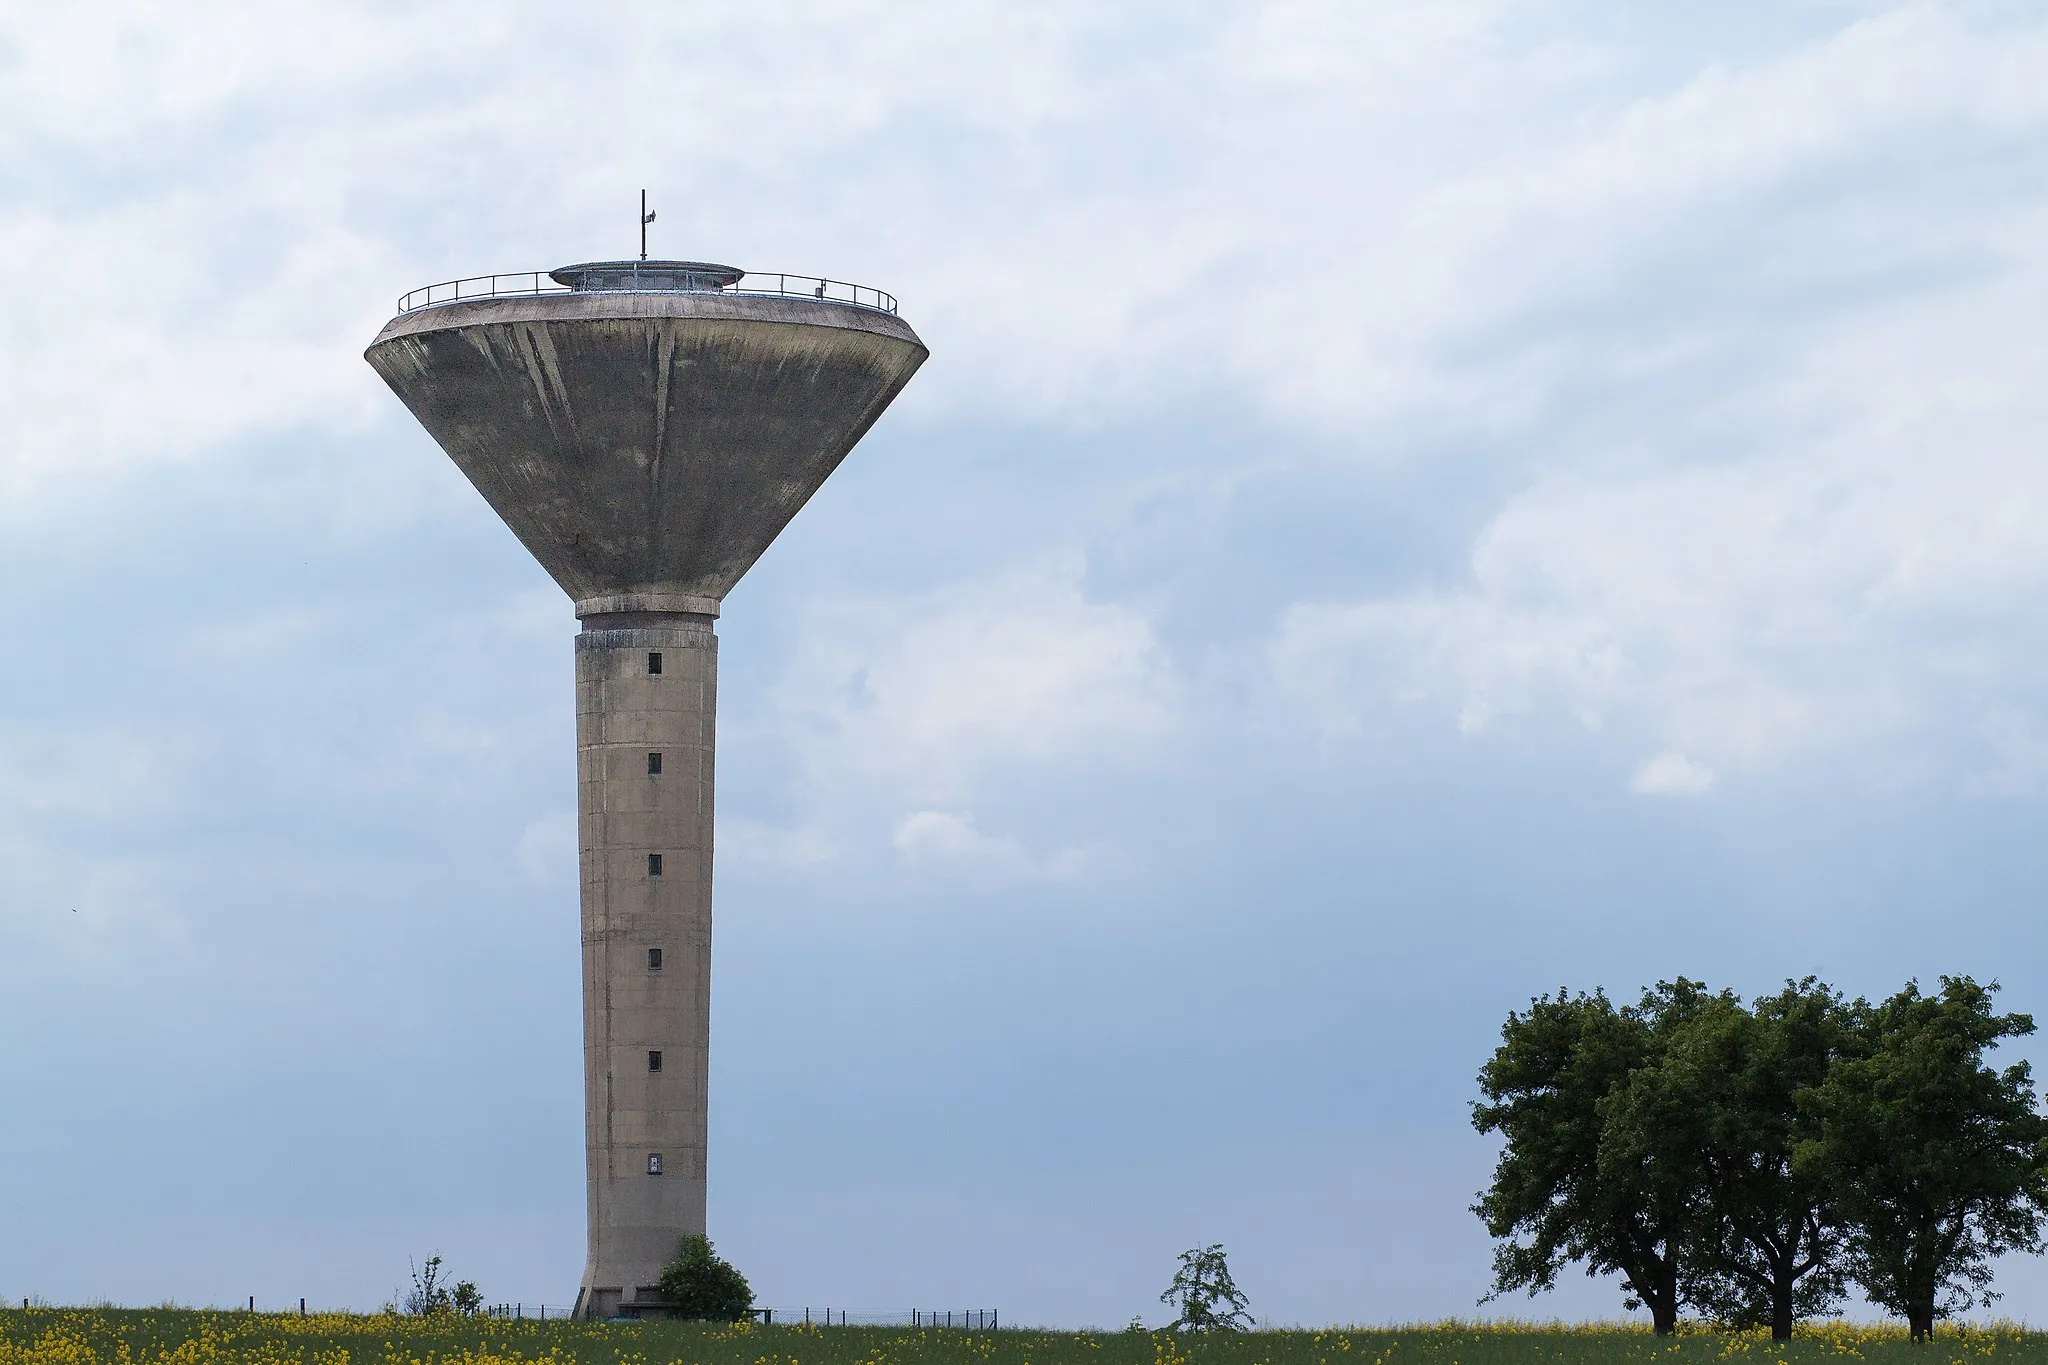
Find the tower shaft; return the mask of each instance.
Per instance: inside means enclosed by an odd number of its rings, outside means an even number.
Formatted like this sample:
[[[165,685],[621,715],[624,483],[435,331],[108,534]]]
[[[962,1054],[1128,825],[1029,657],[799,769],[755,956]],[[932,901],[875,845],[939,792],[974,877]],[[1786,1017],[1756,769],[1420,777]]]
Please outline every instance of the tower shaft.
[[[623,1308],[660,1306],[656,1280],[682,1234],[705,1229],[710,966],[717,641],[708,615],[652,612],[588,615],[575,642],[584,1014],[589,1251],[579,1295],[579,1316],[610,1316]]]

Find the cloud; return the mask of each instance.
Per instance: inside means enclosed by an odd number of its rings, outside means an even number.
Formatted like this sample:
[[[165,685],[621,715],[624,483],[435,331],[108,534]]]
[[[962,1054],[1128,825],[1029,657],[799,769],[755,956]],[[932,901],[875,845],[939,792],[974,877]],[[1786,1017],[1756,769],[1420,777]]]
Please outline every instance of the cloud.
[[[719,815],[716,839],[716,853],[720,860],[730,859],[743,863],[790,869],[802,869],[830,862],[840,856],[841,849],[833,843],[831,833],[818,826],[782,828],[763,821]]]
[[[1083,563],[1069,555],[995,576],[893,600],[836,601],[814,609],[791,666],[774,691],[774,725],[800,737],[813,782],[888,792],[914,804],[969,798],[986,783],[1005,783],[1029,772],[1119,765],[1165,741],[1180,725],[1180,681],[1146,616],[1131,607],[1092,600],[1082,588]]]
[[[36,816],[86,820],[115,828],[175,809],[189,797],[190,767],[197,756],[195,743],[146,728],[119,730],[78,726],[61,733],[38,733],[24,724],[14,736],[0,731],[0,818],[17,823]]]
[[[1880,785],[1931,778],[1968,788],[2014,779],[1976,776],[1984,711],[2009,716],[2048,709],[2034,606],[2048,590],[2048,544],[2026,530],[2048,509],[2048,470],[2037,457],[2048,401],[2028,378],[2048,362],[2036,316],[2048,300],[2048,253],[2032,228],[2040,209],[2003,180],[2035,160],[2012,136],[2048,120],[2038,75],[2048,64],[2042,27],[1974,25],[1960,11],[1921,7],[1851,24],[1831,38],[1742,67],[1717,68],[1585,126],[1555,153],[1447,192],[1471,205],[1471,223],[1518,224],[1522,255],[1514,263],[1475,243],[1464,259],[1496,299],[1489,314],[1434,315],[1464,346],[1438,349],[1440,381],[1467,390],[1478,428],[1456,436],[1448,409],[1414,444],[1488,462],[1504,492],[1476,519],[1454,571],[1348,598],[1300,594],[1279,613],[1270,658],[1280,693],[1328,733],[1367,733],[1421,710],[1478,741],[1518,729],[1558,729],[1601,757],[1668,750],[1715,772],[1784,773],[1825,761]],[[1936,128],[1982,150],[1981,169],[1957,166]]]
[[[897,823],[892,842],[902,862],[916,868],[964,871],[1005,880],[1042,878],[1063,879],[1078,875],[1086,868],[1086,855],[1077,849],[1064,849],[1046,859],[1034,858],[1016,838],[986,835],[977,829],[971,814],[926,810],[910,814]]]
[[[1504,2],[1228,4],[1197,16],[1173,6],[961,4],[927,12],[869,1],[637,12],[632,47],[556,32],[545,6],[166,11],[139,3],[86,21],[47,10],[9,30],[0,172],[27,189],[0,212],[0,237],[21,261],[93,261],[92,270],[21,270],[0,285],[0,363],[14,380],[0,504],[26,523],[65,498],[84,515],[100,482],[156,462],[205,460],[304,428],[366,448],[307,476],[376,484],[334,507],[453,498],[459,483],[413,481],[369,448],[419,440],[356,356],[402,287],[467,271],[544,264],[624,241],[621,186],[650,181],[676,247],[869,279],[899,292],[935,351],[905,410],[1070,425],[1221,400],[1254,410],[1278,447],[1189,454],[1242,467],[1285,458],[1287,432],[1322,431],[1349,462],[1471,465],[1497,499],[1471,530],[1464,575],[1334,598],[1306,582],[1280,583],[1272,655],[1280,698],[1339,731],[1434,706],[1470,737],[1558,719],[1635,752],[1683,751],[1725,773],[1900,740],[1952,724],[1958,688],[1989,678],[1989,706],[2034,709],[2033,632],[2009,628],[2048,582],[2048,544],[2033,534],[2048,486],[2033,452],[2048,266],[2032,185],[2048,120],[2048,26],[2026,16],[1935,5],[1804,17],[1806,39],[1660,66],[1608,31]],[[1101,590],[1063,618],[1013,605],[1001,630],[932,599],[878,619],[886,647],[866,659],[846,623],[816,632],[783,697],[833,751],[814,772],[888,774],[895,810],[977,808],[975,775],[1135,752],[1188,704],[1140,608]],[[425,738],[466,753],[491,735],[435,717]],[[294,625],[290,613],[248,626],[250,650]]]
[[[1704,793],[1714,786],[1717,777],[1713,770],[1688,758],[1684,754],[1673,752],[1660,755],[1646,761],[1638,767],[1631,781],[1631,790],[1642,795],[1692,795]]]
[[[1551,701],[1574,710],[1587,725],[1598,725],[1601,705],[1619,689],[1627,661],[1600,621],[1573,614],[1505,611],[1477,597],[1430,596],[1343,604],[1295,605],[1283,614],[1272,649],[1272,669],[1283,694],[1305,705],[1323,729],[1346,733],[1390,723],[1406,705],[1439,703],[1452,709],[1460,732],[1482,733],[1505,717],[1525,713]]]
[[[1376,723],[1363,705],[1442,705],[1468,735],[1553,715],[1733,770],[1925,727],[1960,674],[2026,678],[2027,631],[2010,649],[1926,633],[2007,618],[2048,583],[2048,543],[2031,534],[2048,487],[2032,449],[2048,261],[2029,185],[2048,120],[2048,25],[1935,6],[1874,15],[1751,60],[1704,61],[1674,80],[1645,79],[1625,48],[1495,3],[1229,5],[1197,16],[1167,5],[894,7],[877,2],[639,13],[631,47],[556,34],[544,7],[170,12],[139,4],[89,23],[49,10],[10,30],[0,172],[29,189],[0,214],[15,260],[95,263],[0,280],[0,366],[14,378],[0,505],[29,522],[60,501],[89,516],[100,480],[314,429],[364,449],[305,476],[372,482],[332,508],[465,497],[452,477],[425,483],[373,448],[419,440],[357,357],[400,288],[454,273],[545,264],[626,241],[618,187],[653,179],[663,232],[690,254],[746,249],[745,265],[826,269],[896,289],[935,352],[905,411],[1016,415],[1058,426],[1218,400],[1245,405],[1280,432],[1320,429],[1354,462],[1466,463],[1502,493],[1470,540],[1467,576],[1347,600],[1282,583],[1273,653],[1284,696],[1335,729]],[[973,771],[1129,750],[1179,705],[1141,609],[1102,593],[1074,613],[1006,605],[1003,625],[931,599],[877,621],[888,648],[865,660],[846,621],[815,638],[785,696],[834,746],[839,771],[893,772],[905,808],[973,801]],[[1284,452],[1230,448],[1189,457],[1253,467]],[[427,738],[460,748],[490,741],[443,717]],[[2031,681],[1995,702],[2030,708]]]
[[[788,663],[764,691],[724,698],[720,737],[729,761],[785,769],[784,815],[773,819],[727,807],[720,820],[720,856],[794,871],[880,856],[910,870],[977,869],[980,874],[1068,878],[1104,864],[1094,831],[1080,833],[1086,805],[1071,798],[1076,785],[1141,773],[1175,751],[1187,729],[1187,683],[1145,612],[1095,599],[1084,587],[1085,565],[1077,555],[1056,556],[920,594],[815,600],[795,621]]]
[[[1496,142],[1590,73],[1587,62],[1502,44],[1497,27],[1516,7],[1487,0],[1441,0],[1382,6],[1228,4],[1196,14],[1171,5],[963,4],[924,10],[863,2],[631,10],[633,45],[565,35],[542,4],[374,12],[339,3],[169,11],[139,2],[82,20],[48,11],[11,26],[0,103],[0,175],[24,189],[0,215],[0,241],[24,267],[0,283],[0,360],[17,385],[0,478],[19,502],[153,462],[205,459],[213,449],[311,426],[361,433],[397,419],[358,355],[402,289],[454,275],[537,268],[628,247],[633,186],[653,182],[660,248],[859,278],[896,291],[933,342],[938,370],[905,401],[963,413],[997,405],[1055,419],[1229,388],[1264,406],[1354,417],[1434,391],[1429,355],[1444,318],[1471,319],[1522,245],[1517,203],[1445,188],[1490,173]]]
[[[0,840],[0,919],[15,946],[6,965],[19,992],[55,971],[68,979],[81,971],[97,986],[105,985],[102,970],[113,965],[128,970],[160,970],[175,959],[182,965],[197,953],[190,914],[176,895],[176,870],[168,858],[127,854],[100,847],[56,849],[44,839],[11,836]]]
[[[290,659],[315,651],[320,642],[331,639],[345,626],[341,611],[332,604],[297,604],[214,618],[188,631],[181,651],[188,665],[250,669],[277,669]]]
[[[2023,528],[2048,507],[2048,479],[2030,434],[2048,422],[2048,403],[2017,375],[2048,352],[2016,312],[2048,300],[2048,261],[2020,264],[1989,282],[1859,306],[1854,317],[1812,317],[1777,339],[1771,377],[1738,381],[1709,365],[1699,378],[1730,377],[1714,392],[1672,395],[1660,425],[1618,449],[1611,434],[1557,423],[1541,427],[1552,465],[1495,508],[1472,539],[1461,580],[1348,601],[1298,602],[1281,614],[1273,662],[1285,694],[1307,702],[1326,728],[1359,728],[1386,705],[1419,704],[1455,716],[1460,729],[1479,734],[1511,717],[1614,729],[1727,766],[1769,769],[1799,756],[1952,747],[1960,699],[2022,710],[2038,705],[2043,682],[2032,606],[2048,588],[2048,550]],[[1701,428],[1712,432],[1713,455],[1694,451]]]

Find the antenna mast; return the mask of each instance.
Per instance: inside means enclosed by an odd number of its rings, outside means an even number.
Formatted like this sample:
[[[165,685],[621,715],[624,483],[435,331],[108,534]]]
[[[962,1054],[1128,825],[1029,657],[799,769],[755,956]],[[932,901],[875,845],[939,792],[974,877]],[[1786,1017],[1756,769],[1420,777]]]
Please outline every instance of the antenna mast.
[[[647,225],[655,220],[656,214],[647,210],[647,195],[644,188],[641,192],[640,215],[640,228],[641,242],[640,259],[644,261],[648,258],[647,241]]]

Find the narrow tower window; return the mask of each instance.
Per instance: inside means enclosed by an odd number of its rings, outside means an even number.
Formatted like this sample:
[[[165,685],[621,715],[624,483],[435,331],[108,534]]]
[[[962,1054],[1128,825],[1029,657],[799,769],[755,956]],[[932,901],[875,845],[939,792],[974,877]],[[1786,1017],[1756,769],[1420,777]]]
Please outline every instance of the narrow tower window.
[[[658,972],[662,970],[663,964],[663,952],[661,948],[656,947],[647,949],[647,960],[648,970],[652,972]]]
[[[659,1073],[662,1069],[662,1052],[658,1050],[649,1050],[647,1054],[648,1069],[650,1073]]]
[[[649,775],[660,775],[662,771],[662,752],[650,751],[647,755],[647,771]]]
[[[648,876],[659,876],[663,874],[663,855],[651,852],[648,856]]]
[[[647,671],[649,675],[660,675],[662,671],[662,653],[658,651],[650,651],[647,656]]]
[[[660,1176],[662,1172],[662,1155],[658,1153],[649,1153],[647,1160],[647,1174],[651,1176]]]

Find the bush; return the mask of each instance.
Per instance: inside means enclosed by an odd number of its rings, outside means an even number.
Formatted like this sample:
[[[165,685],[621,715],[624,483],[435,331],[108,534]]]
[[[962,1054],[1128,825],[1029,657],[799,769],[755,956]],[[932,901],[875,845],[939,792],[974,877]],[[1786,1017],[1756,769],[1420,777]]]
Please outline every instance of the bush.
[[[413,1316],[429,1316],[448,1313],[473,1316],[482,1310],[482,1296],[474,1282],[464,1280],[450,1287],[442,1276],[442,1257],[437,1254],[426,1260],[423,1266],[413,1266],[411,1271],[412,1287],[402,1293],[401,1304],[404,1313]],[[391,1305],[386,1305],[386,1311],[394,1311]]]
[[[746,1318],[754,1300],[751,1289],[743,1275],[728,1262],[716,1255],[708,1238],[701,1234],[688,1234],[681,1239],[677,1256],[664,1268],[657,1285],[668,1299],[675,1315],[686,1319],[733,1322]]]

